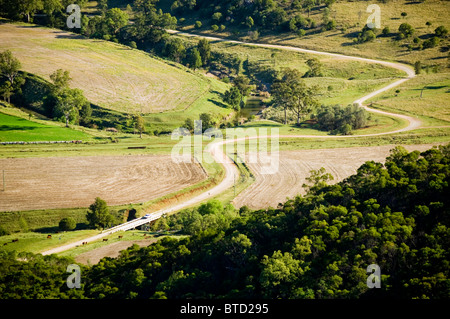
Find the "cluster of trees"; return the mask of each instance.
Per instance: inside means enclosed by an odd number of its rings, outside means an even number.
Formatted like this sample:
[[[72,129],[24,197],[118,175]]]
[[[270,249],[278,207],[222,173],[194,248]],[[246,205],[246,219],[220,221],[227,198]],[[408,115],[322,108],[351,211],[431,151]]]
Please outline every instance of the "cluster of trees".
[[[447,37],[448,31],[443,25],[439,26],[435,29],[433,33],[423,36],[424,40],[421,40],[419,37],[415,36],[416,32],[413,26],[407,23],[402,23],[399,27],[395,36],[395,40],[412,39],[413,43],[408,46],[409,50],[415,49],[420,50],[436,47],[440,44],[441,40]],[[376,29],[372,29],[364,26],[362,30],[353,41],[355,43],[361,43],[373,41],[379,36],[388,37],[392,35],[389,27],[387,26],[382,29],[381,33]],[[427,22],[426,26],[431,26],[431,22]]]
[[[164,56],[174,61],[182,64],[195,70],[204,66],[208,66],[211,60],[211,46],[209,41],[205,39],[199,40],[196,46],[189,45],[187,42],[179,38],[170,37],[166,37],[160,42],[161,51],[160,53]]]
[[[295,69],[287,69],[281,78],[274,81],[271,87],[271,92],[273,99],[273,105],[278,108],[282,108],[284,111],[284,124],[287,124],[287,110],[291,110],[295,113],[297,121],[297,125],[299,125],[302,118],[311,113],[314,108],[319,104],[315,96],[318,90],[316,87],[308,87],[305,83],[300,72]]]
[[[416,151],[410,153],[397,146],[383,164],[370,161],[362,165],[354,175],[334,185],[327,185],[330,176],[322,170],[316,171],[309,180],[306,195],[293,198],[273,209],[251,211],[245,206],[238,210],[213,201],[161,221],[159,228],[180,228],[187,236],[181,239],[165,238],[148,247],[140,248],[136,245],[122,252],[118,259],[104,258],[97,265],[82,270],[81,289],[65,290],[61,277],[65,275],[66,259],[29,255],[26,262],[12,254],[0,253],[0,287],[3,298],[57,298],[64,297],[109,299],[118,298],[350,298],[447,298],[450,294],[450,204],[448,195],[450,178],[450,146],[446,145],[420,153]],[[367,266],[377,264],[381,270],[381,289],[367,288]],[[11,285],[11,277],[17,279]]]
[[[340,134],[347,135],[351,134],[352,130],[359,129],[365,127],[367,123],[368,117],[367,111],[363,108],[356,105],[351,105],[344,107],[338,105],[332,106],[325,106],[323,105],[317,109],[315,117],[317,120],[319,129],[327,131],[331,131],[332,134]]]
[[[232,82],[232,86],[229,90],[224,93],[223,97],[223,101],[229,105],[234,109],[238,111],[245,105],[245,98],[249,95],[251,90],[250,83],[249,79],[242,75],[238,75],[240,76],[235,77]]]
[[[50,93],[45,97],[43,105],[47,116],[58,119],[63,119],[68,127],[70,123],[85,125],[88,125],[92,112],[90,102],[85,98],[82,90],[78,89],[72,89],[68,86],[71,80],[69,72],[62,69],[58,69],[49,76],[53,84],[50,89]]]
[[[19,60],[15,58],[10,50],[6,50],[0,53],[0,93],[3,97],[4,101],[11,103],[11,96],[16,93],[17,94],[21,94],[21,89],[25,81],[24,77],[20,73],[21,64]]]
[[[71,124],[93,127],[112,127],[116,126],[128,132],[139,133],[141,137],[146,130],[144,119],[140,114],[129,115],[128,117],[119,115],[97,108],[95,116],[91,104],[86,98],[81,89],[74,89],[70,88],[70,84],[71,78],[69,72],[62,69],[58,69],[50,75],[50,83],[37,76],[21,71],[21,62],[14,56],[10,50],[0,52],[0,94],[4,101],[19,106],[27,108],[44,115],[49,118],[65,122],[67,126]]]
[[[49,75],[53,85],[37,88],[33,88],[33,84],[29,85],[24,89],[27,92],[21,91],[25,83],[30,79],[27,75],[20,71],[21,65],[20,61],[14,56],[10,50],[0,52],[0,92],[6,102],[11,103],[11,97],[16,94],[17,98],[16,101],[27,100],[26,93],[33,91],[29,94],[34,95],[41,96],[43,101],[43,107],[45,115],[51,118],[64,120],[67,126],[71,123],[86,125],[88,123],[92,113],[91,106],[80,89],[72,89],[68,86],[71,79],[68,71],[60,69]],[[36,94],[36,90],[45,92]]]
[[[171,12],[182,19],[187,15],[194,15],[200,18],[195,24],[196,28],[200,28],[204,26],[209,26],[213,31],[224,30],[227,25],[246,31],[253,32],[257,29],[263,31],[268,31],[275,30],[289,32],[293,32],[303,35],[306,29],[317,28],[316,24],[309,16],[312,9],[317,8],[321,9],[325,6],[324,13],[324,19],[323,27],[330,29],[335,27],[335,23],[328,18],[329,13],[329,9],[335,0],[295,0],[290,2],[271,0],[241,1],[236,1],[216,0],[212,2],[207,0],[176,0],[172,3]],[[295,15],[290,14],[295,11]]]

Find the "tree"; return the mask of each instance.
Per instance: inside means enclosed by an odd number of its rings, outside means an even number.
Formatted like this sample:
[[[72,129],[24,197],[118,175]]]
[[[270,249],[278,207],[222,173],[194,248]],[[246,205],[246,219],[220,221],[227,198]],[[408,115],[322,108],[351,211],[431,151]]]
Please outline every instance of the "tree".
[[[10,103],[10,98],[12,95],[14,90],[12,84],[11,86],[11,82],[8,80],[4,82],[2,86],[0,86],[0,93],[3,97],[4,101]]]
[[[222,18],[222,13],[220,12],[215,12],[212,16],[212,20],[216,20],[214,21],[219,22]]]
[[[72,79],[70,76],[69,71],[65,71],[62,69],[58,69],[50,75],[50,79],[52,80],[53,84],[53,92],[56,94],[60,93],[60,92],[69,87],[69,83]]]
[[[323,76],[322,69],[322,63],[316,58],[311,58],[306,61],[307,66],[308,64],[309,70],[304,75],[305,78],[310,77],[321,77]]]
[[[0,74],[6,77],[9,81],[11,85],[14,85],[14,81],[17,76],[18,76],[21,65],[20,61],[16,58],[15,58],[10,50],[7,50],[0,53]]]
[[[264,256],[261,262],[263,268],[259,278],[263,292],[265,298],[287,298],[290,294],[290,290],[295,281],[303,274],[303,270],[300,266],[300,261],[293,258],[292,254],[288,252],[283,253],[279,250],[273,253],[271,257]]]
[[[434,36],[428,39],[423,42],[423,49],[432,48],[436,47],[439,43],[440,41],[438,37],[436,36]]]
[[[415,31],[413,27],[409,24],[407,23],[403,23],[399,26],[398,30],[401,37],[407,38],[413,35]]]
[[[372,41],[376,39],[376,36],[372,29],[368,28],[367,25],[363,27],[362,32],[359,33],[357,39],[353,41],[355,41],[359,43],[363,43]]]
[[[434,32],[437,37],[439,37],[443,38],[447,35],[448,31],[442,24],[441,26],[437,27]]]
[[[421,73],[422,67],[422,65],[420,61],[416,61],[414,64],[415,75],[416,73],[417,75]]]
[[[112,8],[107,11],[105,15],[105,20],[111,34],[117,34],[121,28],[127,25],[128,23],[129,17],[127,13],[118,8]]]
[[[83,107],[86,108],[85,105],[89,103],[83,94],[82,90],[66,88],[56,95],[56,114],[62,114],[65,119],[66,127],[69,127],[69,123],[71,120],[77,122],[79,119],[79,112]]]
[[[35,13],[36,11],[44,9],[43,8],[43,4],[42,0],[18,0],[16,4],[17,5],[17,9],[20,14],[22,14],[27,17],[27,22],[31,22],[31,15]]]
[[[254,21],[252,17],[251,16],[247,16],[249,17],[246,17],[245,25],[249,28],[251,29],[254,25]]]
[[[98,197],[97,196],[94,203],[89,206],[89,211],[87,212],[86,219],[88,220],[89,224],[92,228],[103,228],[107,227],[111,223],[113,219],[110,213],[107,205],[105,201]]]
[[[140,138],[142,138],[143,131],[144,133],[145,131],[145,125],[144,118],[139,114],[137,114],[133,116],[134,128],[134,129],[138,131],[140,135]]]
[[[238,89],[242,96],[243,97],[245,97],[249,95],[251,89],[249,85],[250,83],[249,79],[247,77],[240,75],[242,76],[237,76],[233,81],[233,85]]]
[[[232,87],[224,93],[224,99],[223,97],[224,102],[230,105],[233,109],[238,110],[239,110],[240,103],[242,99],[242,96],[239,90],[236,86],[234,86]]]
[[[200,54],[197,48],[193,48],[190,53],[188,59],[189,67],[195,70],[203,65],[202,60],[202,59]]]
[[[301,117],[311,112],[313,108],[317,105],[317,101],[314,96],[315,94],[315,88],[307,87],[303,80],[301,79],[301,75],[299,71],[295,69],[288,69],[281,80],[275,82],[272,87],[272,93],[274,97],[275,105],[283,107],[285,111],[285,125],[287,121],[286,114],[288,108],[292,110],[297,116],[297,125],[300,125],[300,121]]]
[[[75,229],[76,227],[76,222],[74,218],[70,217],[66,217],[66,218],[61,219],[59,223],[59,229],[63,231],[70,231]]]
[[[170,58],[174,60],[179,63],[184,57],[186,52],[186,49],[181,39],[175,38],[169,38],[169,39],[165,46],[165,54]]]
[[[187,118],[185,121],[184,128],[186,128],[189,132],[193,133],[194,131],[194,122],[191,118]]]
[[[202,64],[205,66],[209,63],[211,56],[211,47],[210,42],[206,39],[200,39],[198,43],[197,48],[202,60]]]
[[[203,131],[207,130],[207,129],[215,127],[216,123],[216,122],[211,114],[207,113],[203,113],[201,114],[200,114],[199,118],[202,124],[202,127]]]

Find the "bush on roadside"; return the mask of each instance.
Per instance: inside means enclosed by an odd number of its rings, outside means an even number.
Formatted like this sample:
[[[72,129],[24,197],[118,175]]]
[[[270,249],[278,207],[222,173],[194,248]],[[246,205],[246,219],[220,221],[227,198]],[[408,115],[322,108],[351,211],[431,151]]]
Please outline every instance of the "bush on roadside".
[[[75,229],[76,227],[76,223],[75,219],[71,217],[66,217],[68,218],[63,218],[59,223],[59,229],[63,231],[70,231]]]

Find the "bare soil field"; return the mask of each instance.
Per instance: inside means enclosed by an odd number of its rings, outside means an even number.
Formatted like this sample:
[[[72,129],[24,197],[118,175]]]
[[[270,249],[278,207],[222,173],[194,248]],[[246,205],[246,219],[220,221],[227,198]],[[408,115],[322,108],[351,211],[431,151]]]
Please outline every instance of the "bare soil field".
[[[258,173],[262,171],[258,163],[248,164],[251,170],[255,176],[256,180],[251,186],[242,192],[234,199],[233,203],[235,207],[247,206],[252,209],[262,209],[270,207],[277,207],[278,204],[286,201],[286,198],[293,198],[299,194],[306,194],[302,186],[306,182],[306,178],[310,176],[310,171],[319,169],[322,167],[335,178],[328,183],[332,184],[336,183],[355,173],[360,166],[367,161],[372,161],[384,163],[391,149],[395,147],[394,145],[388,145],[386,146],[327,149],[288,151],[280,152],[279,157],[280,162],[278,173],[271,175],[265,175]],[[417,150],[422,151],[429,149],[434,145],[403,145],[409,151]]]
[[[5,191],[0,191],[0,211],[13,211],[42,209],[88,207],[98,197],[104,199],[108,205],[116,205],[145,202],[185,188],[206,179],[207,175],[198,163],[174,163],[169,155],[142,155],[140,156],[109,156],[75,157],[23,158],[10,158],[0,159],[0,170],[5,170]],[[0,190],[4,190],[1,184]]]
[[[114,243],[101,247],[92,250],[81,254],[75,257],[76,262],[88,265],[89,264],[93,265],[98,263],[102,258],[107,257],[115,258],[119,256],[121,250],[124,250],[130,247],[135,243],[141,247],[145,247],[157,241],[157,239],[152,239],[150,240],[125,241],[123,241]]]

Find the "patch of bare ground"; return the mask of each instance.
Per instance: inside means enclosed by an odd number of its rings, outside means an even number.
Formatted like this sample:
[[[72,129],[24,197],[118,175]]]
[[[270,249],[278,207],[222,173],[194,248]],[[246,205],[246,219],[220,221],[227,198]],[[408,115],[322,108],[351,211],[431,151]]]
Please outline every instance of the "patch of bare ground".
[[[284,203],[287,198],[293,198],[299,194],[306,194],[302,186],[306,182],[306,178],[310,176],[310,171],[319,169],[323,166],[335,179],[329,183],[333,184],[343,180],[356,172],[359,167],[367,161],[384,162],[390,151],[396,145],[387,145],[385,146],[326,149],[287,151],[280,152],[279,157],[279,168],[277,174],[267,175],[261,174],[261,165],[257,163],[253,163],[248,164],[256,179],[254,183],[242,192],[234,199],[233,203],[235,207],[247,206],[252,209],[264,209],[270,207],[277,207],[279,203]],[[431,148],[434,145],[403,145],[409,151],[424,151]]]
[[[93,250],[83,253],[75,257],[75,261],[78,263],[89,265],[97,264],[102,258],[109,257],[114,258],[118,257],[121,251],[126,249],[130,247],[134,244],[136,244],[141,247],[145,247],[157,241],[157,239],[152,239],[150,240],[123,241],[116,242],[108,245],[93,249]]]
[[[14,211],[44,209],[87,207],[94,202],[96,196],[104,199],[110,206],[134,203],[140,203],[152,200],[183,189],[204,180],[207,176],[201,166],[197,163],[177,163],[173,162],[170,155],[142,155],[138,156],[105,156],[71,157],[25,158],[12,158],[0,159],[0,168],[5,171],[5,191],[0,194],[0,211]]]

